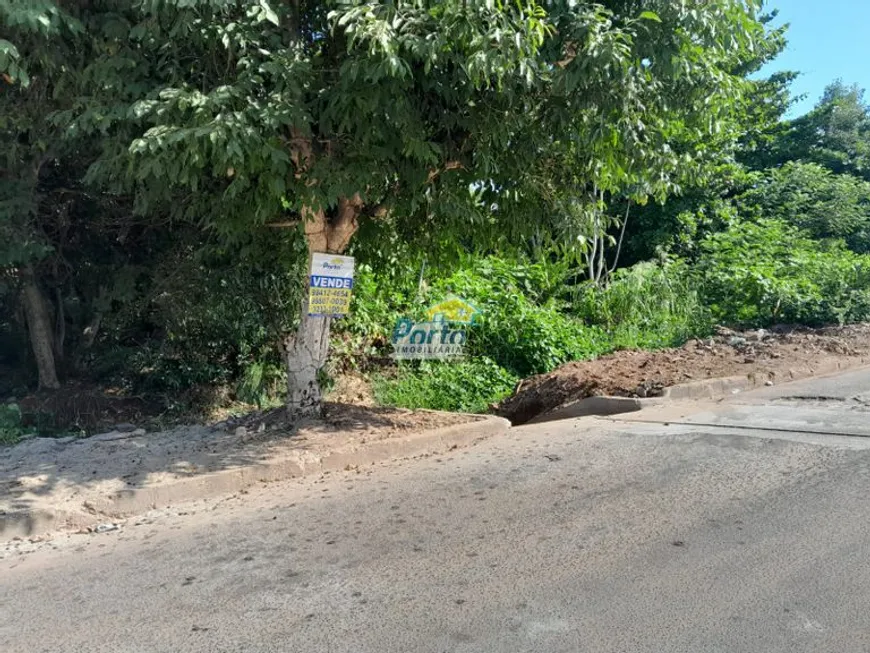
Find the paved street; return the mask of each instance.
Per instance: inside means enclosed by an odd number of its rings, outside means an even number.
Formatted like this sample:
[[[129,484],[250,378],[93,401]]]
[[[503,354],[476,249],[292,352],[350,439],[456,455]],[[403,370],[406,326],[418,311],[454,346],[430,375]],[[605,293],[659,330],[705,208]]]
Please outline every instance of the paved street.
[[[243,495],[150,514],[116,532],[71,536],[7,552],[0,562],[0,650],[13,652],[124,651],[367,653],[451,652],[856,653],[870,651],[870,409],[870,371],[783,387],[691,409],[637,412],[620,420],[588,418],[514,429],[508,436],[444,456],[397,462],[311,480],[268,485]]]

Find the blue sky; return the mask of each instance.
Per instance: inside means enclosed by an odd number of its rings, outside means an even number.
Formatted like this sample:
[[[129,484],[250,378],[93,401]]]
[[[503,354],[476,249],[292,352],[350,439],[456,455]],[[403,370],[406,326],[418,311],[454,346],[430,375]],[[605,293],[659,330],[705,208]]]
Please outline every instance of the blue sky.
[[[768,0],[767,7],[780,9],[776,24],[790,23],[787,49],[761,72],[766,74],[780,70],[794,70],[803,73],[792,86],[793,93],[808,95],[790,113],[795,116],[805,113],[815,105],[827,84],[839,77],[848,84],[856,83],[863,88],[870,89],[870,0]]]

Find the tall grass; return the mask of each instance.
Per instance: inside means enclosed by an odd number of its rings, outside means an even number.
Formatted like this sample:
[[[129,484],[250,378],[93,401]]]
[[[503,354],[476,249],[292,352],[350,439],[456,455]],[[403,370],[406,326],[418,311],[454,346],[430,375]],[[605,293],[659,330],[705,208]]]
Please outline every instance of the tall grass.
[[[616,272],[606,286],[589,286],[580,294],[573,307],[573,313],[589,324],[598,326],[607,331],[611,349],[640,348],[659,348],[679,345],[691,338],[708,334],[712,327],[712,319],[697,290],[687,267],[681,261],[662,264],[645,262]]]

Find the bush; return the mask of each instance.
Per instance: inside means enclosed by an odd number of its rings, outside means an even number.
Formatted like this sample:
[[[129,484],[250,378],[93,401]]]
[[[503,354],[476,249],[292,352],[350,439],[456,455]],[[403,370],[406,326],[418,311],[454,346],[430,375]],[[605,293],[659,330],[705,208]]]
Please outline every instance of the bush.
[[[412,408],[478,411],[509,394],[517,378],[549,371],[568,361],[587,359],[611,352],[617,348],[662,347],[682,344],[686,339],[710,332],[711,320],[695,292],[685,264],[674,262],[664,265],[646,263],[617,273],[607,287],[583,287],[577,292],[569,292],[570,268],[560,263],[540,262],[534,263],[489,257],[473,259],[438,279],[418,299],[416,285],[388,284],[392,291],[386,291],[379,276],[362,267],[354,301],[357,308],[342,329],[345,334],[365,335],[369,344],[379,337],[385,354],[391,328],[398,317],[409,316],[419,319],[428,305],[453,293],[472,303],[482,312],[470,331],[466,350],[471,358],[461,363],[422,362],[401,364],[395,377],[376,380],[376,398],[384,403]],[[573,294],[578,297],[572,305],[562,298]],[[347,335],[342,349],[350,356]]]
[[[703,255],[697,267],[702,292],[709,304],[714,317],[721,321],[746,326],[763,326],[779,322],[785,322],[815,325],[863,321],[870,319],[870,256],[856,254],[848,250],[841,241],[819,241],[811,239],[803,232],[777,219],[738,223],[725,231],[709,236],[702,244]]]
[[[615,349],[645,348],[660,348],[680,345],[690,338],[707,335],[712,327],[709,311],[704,307],[695,288],[688,267],[681,261],[673,261],[663,264],[648,262],[617,271],[605,287],[588,286],[573,306],[576,314],[591,324],[598,325],[607,332]]]
[[[487,412],[489,405],[502,399],[512,392],[518,378],[498,365],[491,358],[480,357],[452,363],[431,361],[423,361],[418,364],[412,363],[400,367],[400,373],[394,378],[380,377],[374,381],[375,398],[382,404],[413,409],[424,408],[438,410],[480,413]]]
[[[398,272],[376,274],[369,265],[359,264],[355,272],[354,285],[349,316],[334,322],[329,365],[329,373],[362,369],[367,358],[389,355],[390,351],[390,338],[394,325],[398,319],[415,314],[420,308],[413,303],[417,292],[417,281],[411,268],[405,269],[403,275]]]
[[[482,313],[469,335],[469,348],[471,354],[490,357],[501,366],[520,376],[546,372],[567,361],[592,357],[608,349],[608,338],[600,328],[588,325],[564,312],[565,303],[555,296],[565,288],[565,270],[561,277],[548,273],[548,266],[540,263],[531,264],[488,257],[460,270],[434,285],[434,299],[453,293],[474,304]]]
[[[153,279],[139,309],[153,326],[150,334],[140,325],[132,337],[105,329],[111,346],[105,345],[89,366],[99,378],[114,376],[118,383],[133,390],[174,395],[199,386],[224,386],[235,390],[239,399],[260,405],[284,389],[284,375],[280,349],[281,336],[295,327],[302,288],[302,270],[307,257],[290,236],[280,235],[267,240],[259,237],[231,249],[210,244],[193,246],[182,242],[156,265]]]
[[[842,238],[854,252],[863,253],[870,251],[870,182],[847,174],[836,174],[817,164],[792,161],[758,175],[755,186],[735,200],[742,215],[753,215],[777,219],[805,230],[813,239]]]
[[[23,437],[32,434],[32,429],[28,429],[23,426],[21,410],[16,403],[0,404],[0,445],[11,445],[16,443]]]

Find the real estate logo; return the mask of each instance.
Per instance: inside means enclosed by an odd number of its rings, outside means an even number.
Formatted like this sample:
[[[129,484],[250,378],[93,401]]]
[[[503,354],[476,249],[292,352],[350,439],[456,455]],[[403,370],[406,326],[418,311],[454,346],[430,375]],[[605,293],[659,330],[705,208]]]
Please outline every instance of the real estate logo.
[[[451,296],[429,308],[426,312],[426,321],[416,322],[408,318],[398,320],[392,333],[393,358],[399,360],[421,360],[425,359],[454,360],[464,357],[469,328],[481,312],[470,303],[460,298]]]

